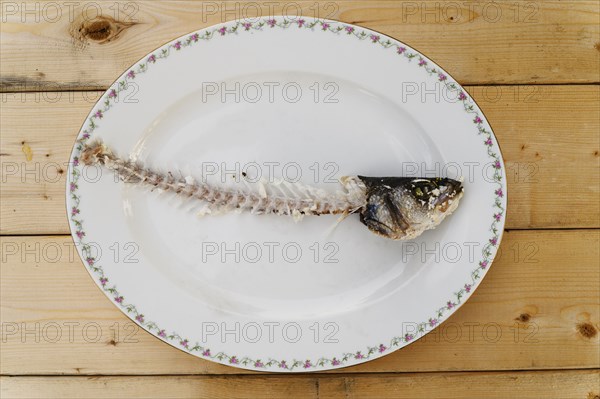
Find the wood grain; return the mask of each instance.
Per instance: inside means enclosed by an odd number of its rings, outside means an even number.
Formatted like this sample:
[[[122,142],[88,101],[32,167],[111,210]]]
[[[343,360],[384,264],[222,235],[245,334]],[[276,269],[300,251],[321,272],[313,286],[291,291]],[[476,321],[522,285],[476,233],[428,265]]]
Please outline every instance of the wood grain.
[[[510,229],[537,228],[587,228],[600,227],[600,207],[598,199],[600,194],[600,146],[598,132],[600,128],[600,86],[514,86],[492,87],[480,86],[468,87],[490,121],[499,140],[506,163],[508,183],[508,214],[506,227]],[[0,214],[2,219],[0,234],[69,234],[65,208],[65,171],[74,139],[87,114],[98,97],[99,92],[53,93],[6,93],[1,111],[0,144],[2,179]],[[30,161],[24,151],[25,145],[31,150]]]
[[[464,306],[438,329],[414,344],[380,359],[343,370],[350,373],[483,370],[566,369],[600,367],[598,353],[600,349],[599,256],[600,232],[591,230],[517,231],[505,233],[499,256],[480,287]],[[0,356],[0,373],[10,375],[105,374],[229,374],[246,372],[193,357],[162,342],[140,329],[122,314],[95,286],[73,249],[70,237],[2,237],[1,292],[2,350]]]
[[[0,235],[40,235],[0,237],[0,398],[158,397],[172,398],[286,397],[327,398],[557,398],[600,399],[600,229],[600,85],[600,4],[595,0],[412,1],[408,0],[315,1],[311,0],[251,1],[65,1],[0,1],[0,167]],[[479,103],[497,134],[507,166],[509,209],[503,242],[496,262],[471,299],[434,332],[410,346],[375,361],[332,372],[297,375],[274,375],[245,371],[198,359],[155,339],[122,314],[96,287],[76,254],[70,237],[51,234],[69,234],[64,203],[66,164],[77,132],[102,91],[121,73],[148,52],[181,34],[236,18],[296,13],[358,24],[402,40],[432,58],[461,82]]]
[[[599,81],[600,27],[598,23],[600,7],[595,0],[463,2],[449,1],[424,2],[408,1],[331,1],[327,2],[303,1],[254,2],[136,1],[101,2],[93,1],[67,2],[44,2],[31,0],[22,2],[3,2],[0,42],[3,52],[0,62],[1,79],[0,91],[45,91],[94,89],[105,88],[128,67],[152,50],[173,39],[194,30],[237,18],[267,17],[273,14],[315,16],[321,18],[331,18],[373,29],[403,41],[432,58],[464,84],[590,83]]]
[[[144,398],[150,397],[173,398],[203,398],[296,397],[325,399],[342,397],[349,398],[361,398],[368,397],[404,399],[423,398],[436,398],[451,399],[468,397],[508,399],[512,398],[527,399],[552,398],[569,399],[597,399],[599,371],[595,370],[574,371],[502,372],[404,374],[391,374],[347,376],[316,374],[297,376],[274,375],[270,376],[232,376],[210,377],[201,376],[105,377],[4,377],[0,378],[2,398],[54,398],[113,397]]]

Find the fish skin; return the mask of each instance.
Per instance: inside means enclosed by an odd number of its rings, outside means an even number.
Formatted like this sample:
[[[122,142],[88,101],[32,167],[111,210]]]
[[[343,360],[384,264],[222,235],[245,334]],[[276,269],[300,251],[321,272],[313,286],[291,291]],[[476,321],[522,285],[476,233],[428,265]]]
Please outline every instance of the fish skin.
[[[445,178],[373,177],[357,176],[366,186],[366,204],[360,211],[360,221],[376,234],[394,240],[411,239],[417,237],[426,230],[435,228],[442,220],[456,209],[460,200],[464,193],[464,188],[461,182],[453,179]]]

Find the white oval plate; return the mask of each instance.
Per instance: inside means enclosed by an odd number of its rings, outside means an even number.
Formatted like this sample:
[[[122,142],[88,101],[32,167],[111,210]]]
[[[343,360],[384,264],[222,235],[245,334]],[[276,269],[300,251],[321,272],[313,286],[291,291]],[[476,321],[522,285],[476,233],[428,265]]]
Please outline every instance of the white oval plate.
[[[120,309],[143,328],[169,344],[202,358],[247,369],[278,371],[308,371],[338,368],[378,358],[413,342],[449,317],[471,294],[491,265],[502,235],[506,207],[504,165],[494,134],[478,106],[451,76],[419,52],[394,39],[360,27],[327,20],[276,17],[250,21],[234,21],[185,35],[152,52],[126,71],[102,96],[83,125],[71,156],[67,194],[71,231],[85,265],[98,286]],[[172,197],[116,182],[112,174],[78,163],[82,144],[100,137],[118,153],[175,172],[233,181],[245,170],[250,178],[285,178],[334,190],[341,175],[464,177],[465,195],[457,211],[437,228],[410,242],[391,241],[374,235],[353,214],[333,229],[336,217],[308,217],[298,223],[287,217],[232,214],[199,218],[187,205]]]

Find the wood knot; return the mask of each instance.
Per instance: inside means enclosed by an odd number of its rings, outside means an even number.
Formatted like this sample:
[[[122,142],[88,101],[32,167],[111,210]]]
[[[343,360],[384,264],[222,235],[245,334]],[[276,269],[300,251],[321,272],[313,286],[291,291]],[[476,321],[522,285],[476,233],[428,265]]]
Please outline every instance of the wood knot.
[[[22,152],[24,153],[25,157],[28,162],[32,160],[33,156],[33,153],[32,149],[29,145],[29,144],[24,141],[22,141]]]
[[[582,323],[577,324],[577,330],[579,334],[586,338],[592,338],[596,336],[597,335],[597,331],[595,327],[590,323],[586,322]]]
[[[112,31],[111,27],[111,23],[105,19],[102,19],[93,21],[87,26],[82,26],[81,28],[82,34],[93,40],[98,41],[104,41],[110,36]]]
[[[520,316],[514,319],[517,321],[524,322],[524,323],[529,321],[531,319],[531,315],[527,313],[523,313],[519,315]]]
[[[111,339],[108,343],[108,345],[117,346],[117,342],[113,339]]]
[[[588,395],[587,399],[600,399],[600,395],[596,394],[592,392],[589,392]]]
[[[126,22],[118,21],[109,16],[99,16],[90,20],[75,21],[71,29],[71,35],[77,40],[81,42],[86,43],[90,40],[100,44],[104,44],[114,40],[126,29],[136,24],[135,22]]]

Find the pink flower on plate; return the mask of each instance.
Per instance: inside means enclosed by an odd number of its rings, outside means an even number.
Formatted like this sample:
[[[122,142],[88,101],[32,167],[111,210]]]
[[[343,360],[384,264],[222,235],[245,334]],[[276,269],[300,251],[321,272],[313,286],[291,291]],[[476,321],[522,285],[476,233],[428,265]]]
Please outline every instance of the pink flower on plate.
[[[363,359],[365,357],[360,351],[356,353],[354,357],[356,358],[354,359]]]
[[[499,169],[501,168],[501,164],[499,160],[496,160],[493,165],[495,167],[493,168]]]
[[[467,97],[464,92],[460,92],[458,98],[459,100],[463,101],[467,99]]]
[[[199,35],[198,33],[194,33],[194,34],[190,36],[190,39],[195,42],[197,42],[199,39]]]
[[[87,256],[86,261],[88,264],[88,265],[92,266],[94,263],[94,258],[92,257],[88,257]]]
[[[303,363],[303,368],[307,369],[313,366],[312,365],[312,364],[310,360],[306,360],[304,364]]]
[[[288,369],[288,366],[285,360],[282,360],[279,364],[279,368]]]
[[[73,166],[78,166],[79,164],[79,159],[78,157],[74,157],[73,160]]]
[[[71,215],[73,216],[80,213],[80,210],[78,208],[74,207],[72,207]]]
[[[187,350],[189,342],[187,341],[189,340],[185,339],[181,341],[180,340],[180,345],[186,348]]]
[[[236,356],[233,356],[229,361],[230,364],[238,364],[239,362],[239,361]]]
[[[95,116],[96,118],[101,119],[103,116],[103,114],[101,110],[99,110],[94,114],[94,118]]]
[[[496,191],[495,189],[495,194],[500,197],[503,197],[503,193],[502,189],[497,189]]]
[[[144,321],[144,315],[142,314],[140,314],[136,316],[135,319],[137,321],[140,323],[143,323]]]
[[[483,123],[483,120],[478,116],[476,116],[473,121],[474,123],[479,124]]]
[[[406,48],[404,47],[397,47],[397,53],[399,54],[403,54],[406,50]]]
[[[380,344],[378,350],[381,353],[385,352],[387,349],[387,347],[382,344]]]
[[[263,368],[264,366],[264,364],[259,360],[258,360],[254,363],[254,367],[259,368]]]
[[[372,34],[371,36],[370,34],[370,38],[373,43],[375,43],[379,42],[380,38],[380,36]]]
[[[456,305],[450,301],[447,302],[447,308],[449,309],[451,309]]]
[[[500,221],[502,217],[502,214],[498,213],[496,214],[494,214],[494,218],[496,221]]]
[[[355,28],[351,26],[347,26],[346,25],[345,30],[347,33],[348,34],[352,34],[354,32]]]
[[[153,54],[148,57],[147,62],[151,63],[155,63],[156,62],[156,58],[154,54]]]
[[[218,31],[222,36],[226,34],[227,30],[226,27],[221,27],[223,28],[218,29]]]
[[[464,287],[466,292],[469,293],[471,291],[472,285],[468,284],[464,284],[466,285]]]
[[[298,19],[298,27],[302,27],[305,23],[305,20],[304,19],[300,19],[299,21]]]
[[[272,29],[276,24],[276,20],[274,19],[269,19],[267,22],[267,23]]]
[[[134,79],[135,77],[135,72],[132,70],[130,70],[127,74],[126,76],[131,79]]]
[[[441,74],[438,74],[439,81],[443,81],[447,80],[447,76],[445,74],[439,73]]]
[[[322,30],[325,30],[329,29],[330,25],[329,23],[323,23],[322,26]]]
[[[101,277],[103,278],[99,278],[101,279],[99,280],[102,286],[105,286],[108,281],[108,279],[104,277]]]
[[[409,333],[405,334],[405,338],[404,336],[406,342],[412,341],[414,337],[412,334],[407,334]]]
[[[489,146],[492,146],[493,142],[492,144],[492,140],[493,139],[489,138],[483,143]]]
[[[494,246],[498,245],[497,244],[497,237],[492,237],[494,238],[489,239],[489,242]]]
[[[425,61],[425,60],[421,58],[418,65],[420,66],[424,66],[427,65],[427,61]]]
[[[90,135],[89,133],[84,133],[82,136],[83,139],[89,139]]]
[[[486,260],[479,262],[479,264],[482,269],[486,269],[486,268],[488,265],[488,261]]]
[[[202,352],[202,356],[207,357],[211,357],[211,354],[210,349],[207,349]]]
[[[115,89],[111,89],[108,95],[109,98],[115,98],[117,94],[117,93]]]
[[[429,321],[429,325],[432,327],[434,327],[436,324],[437,326],[438,320],[436,319],[430,318]]]
[[[85,232],[84,232],[80,230],[76,232],[76,236],[77,235],[79,239],[81,239],[85,236]]]
[[[161,330],[158,332],[158,336],[164,338],[166,338],[166,334],[165,330]]]
[[[119,296],[114,298],[115,302],[120,303],[122,303],[124,299],[123,296]]]
[[[246,31],[250,30],[252,26],[252,23],[246,22],[242,24],[242,25]]]
[[[182,45],[181,41],[177,41],[173,46],[176,50],[180,50],[182,46]]]
[[[332,360],[332,365],[335,366],[339,365],[342,363],[339,360],[334,357]]]

